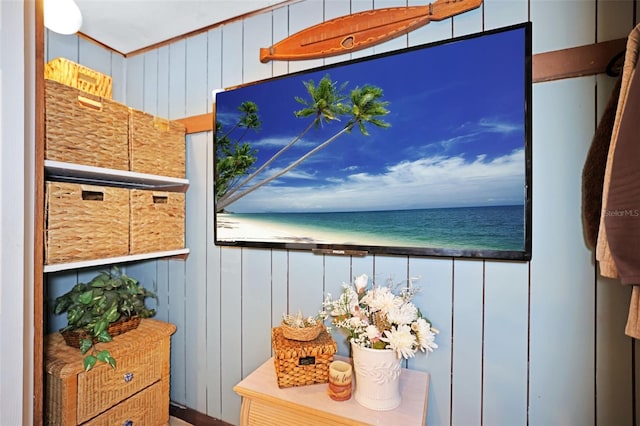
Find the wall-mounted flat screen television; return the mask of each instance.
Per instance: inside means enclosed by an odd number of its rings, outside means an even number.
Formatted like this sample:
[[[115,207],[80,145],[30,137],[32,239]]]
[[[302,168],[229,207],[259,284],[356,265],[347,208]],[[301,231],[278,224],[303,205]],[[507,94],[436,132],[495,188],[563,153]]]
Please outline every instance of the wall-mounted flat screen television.
[[[215,98],[215,241],[216,245],[302,250],[333,254],[376,254],[529,260],[531,256],[531,23],[520,24],[302,71],[221,91]]]

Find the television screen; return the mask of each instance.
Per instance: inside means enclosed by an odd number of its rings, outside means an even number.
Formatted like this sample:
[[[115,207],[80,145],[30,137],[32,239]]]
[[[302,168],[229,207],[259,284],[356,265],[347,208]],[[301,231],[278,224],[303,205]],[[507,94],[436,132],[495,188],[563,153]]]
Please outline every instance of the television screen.
[[[531,254],[531,22],[312,69],[225,90],[215,96],[215,244],[220,245],[305,250],[333,254],[377,254],[530,260]]]

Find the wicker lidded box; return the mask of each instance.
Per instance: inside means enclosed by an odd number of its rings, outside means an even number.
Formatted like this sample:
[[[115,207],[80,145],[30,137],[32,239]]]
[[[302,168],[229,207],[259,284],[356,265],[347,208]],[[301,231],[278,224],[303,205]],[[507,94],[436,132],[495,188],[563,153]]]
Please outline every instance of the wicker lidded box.
[[[288,339],[283,336],[282,327],[274,327],[272,331],[272,343],[274,354],[274,363],[278,386],[282,388],[328,382],[329,366],[337,350],[337,344],[324,328],[315,340],[307,341],[301,341]]]
[[[112,99],[112,78],[109,76],[69,60],[70,59],[60,57],[51,60],[45,64],[44,74],[46,79],[57,81],[66,86],[72,87],[86,93],[89,93],[107,99]]]
[[[129,143],[128,139],[129,125],[129,108],[125,105],[112,100],[112,79],[108,76],[63,58],[56,58],[45,65],[45,158],[51,160],[119,170],[129,170]]]

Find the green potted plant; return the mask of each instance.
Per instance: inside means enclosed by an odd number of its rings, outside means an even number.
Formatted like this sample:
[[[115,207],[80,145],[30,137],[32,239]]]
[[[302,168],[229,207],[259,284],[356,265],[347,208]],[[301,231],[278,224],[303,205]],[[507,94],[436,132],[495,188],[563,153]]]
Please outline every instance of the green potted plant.
[[[157,311],[146,307],[145,299],[149,297],[158,300],[156,294],[140,285],[138,281],[121,272],[119,268],[114,266],[108,271],[101,272],[87,283],[80,283],[76,285],[68,292],[56,298],[54,306],[54,314],[58,315],[67,312],[67,326],[59,330],[68,345],[78,347],[82,354],[86,354],[84,361],[84,368],[87,372],[99,361],[108,363],[115,369],[116,361],[107,350],[97,350],[94,345],[99,342],[110,342],[113,336],[126,332],[138,326],[141,318],[153,317]]]

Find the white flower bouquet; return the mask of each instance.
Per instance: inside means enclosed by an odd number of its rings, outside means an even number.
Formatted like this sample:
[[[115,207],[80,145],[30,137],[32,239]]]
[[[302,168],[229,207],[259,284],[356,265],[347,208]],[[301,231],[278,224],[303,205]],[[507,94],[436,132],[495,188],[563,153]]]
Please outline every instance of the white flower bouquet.
[[[422,316],[421,312],[411,301],[418,290],[412,286],[413,278],[404,286],[396,285],[389,279],[386,286],[369,285],[369,277],[365,274],[356,277],[353,284],[343,283],[343,292],[337,299],[333,300],[331,294],[327,294],[323,304],[324,311],[333,317],[332,325],[347,332],[350,341],[363,347],[377,349],[390,349],[396,352],[397,357],[410,358],[419,350],[423,352],[431,352],[438,347],[435,341],[435,335],[439,331],[432,327],[430,321]],[[398,295],[394,294],[393,287],[401,287]]]

